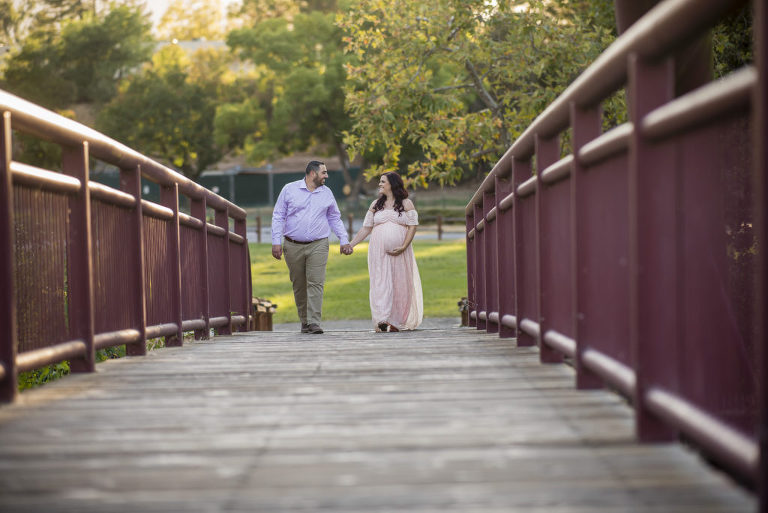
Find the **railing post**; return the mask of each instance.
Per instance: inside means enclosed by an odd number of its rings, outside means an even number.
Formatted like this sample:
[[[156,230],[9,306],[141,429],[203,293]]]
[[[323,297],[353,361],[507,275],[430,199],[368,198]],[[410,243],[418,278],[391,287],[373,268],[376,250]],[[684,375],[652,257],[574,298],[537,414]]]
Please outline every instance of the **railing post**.
[[[754,184],[758,247],[757,269],[758,275],[756,295],[757,342],[758,402],[759,413],[757,434],[760,452],[759,475],[755,478],[759,497],[758,511],[768,511],[768,252],[768,174],[768,144],[765,139],[768,135],[768,6],[765,2],[753,1],[755,12],[754,22],[755,38],[754,56],[758,72],[758,82],[753,94],[755,116],[753,133],[754,141]]]
[[[351,240],[354,237],[353,226],[354,215],[350,213],[349,215],[348,213],[348,235]]]
[[[83,357],[70,360],[70,368],[72,372],[93,372],[95,368],[93,287],[93,274],[91,209],[89,183],[89,161],[88,142],[83,142],[80,146],[62,147],[62,172],[80,180],[81,188],[69,201],[70,216],[68,242],[68,269],[67,273],[68,295],[68,310],[70,325],[70,336],[74,339],[79,339],[85,341],[86,351]]]
[[[182,320],[181,269],[179,212],[178,184],[175,183],[171,186],[161,186],[160,193],[160,203],[173,211],[173,218],[171,222],[171,232],[168,242],[167,250],[168,259],[166,263],[171,279],[171,298],[174,321],[178,326],[176,334],[165,336],[165,346],[171,347],[183,345]]]
[[[486,329],[487,333],[499,333],[498,310],[498,274],[497,263],[498,245],[497,218],[488,219],[488,215],[497,204],[495,188],[493,192],[484,192],[482,196],[483,208],[483,219],[485,219],[484,240],[485,295],[486,317]]]
[[[474,257],[475,267],[475,299],[477,315],[476,326],[478,330],[485,330],[487,321],[487,308],[485,288],[486,281],[485,254],[485,235],[486,237],[485,223],[481,204],[473,205],[474,215],[474,220],[476,221],[474,242],[473,246],[475,251]]]
[[[502,163],[506,168],[503,173],[497,173],[495,178],[496,204],[497,211],[496,218],[496,229],[498,238],[497,245],[497,270],[498,282],[497,286],[499,318],[499,336],[503,338],[516,337],[516,328],[505,321],[504,316],[516,317],[515,290],[514,271],[515,267],[514,252],[515,252],[514,237],[513,207],[508,207],[507,211],[502,211],[501,203],[509,194],[514,192],[514,187],[512,181],[511,169],[513,158],[509,157]],[[499,176],[504,174],[505,178]]]
[[[208,267],[208,234],[206,210],[207,210],[206,197],[199,199],[191,199],[190,211],[192,216],[202,221],[203,225],[200,231],[200,236],[202,239],[200,260],[202,268],[202,286],[200,292],[203,300],[204,310],[203,310],[205,325],[204,329],[200,330],[195,330],[194,335],[196,340],[206,340],[210,338],[210,297]]]
[[[17,334],[16,289],[14,271],[14,222],[12,176],[10,166],[12,158],[12,141],[11,114],[3,111],[0,129],[0,302],[2,306],[0,310],[0,402],[11,402],[16,398],[18,388],[17,381],[16,356],[18,341]]]
[[[240,327],[238,331],[249,331],[249,317],[251,305],[248,282],[250,264],[249,259],[248,243],[247,238],[246,223],[246,219],[235,219],[235,233],[244,239],[241,251],[243,264],[241,271],[242,275],[242,290],[239,296],[241,299],[241,308],[242,313],[245,317],[245,322]]]
[[[474,207],[471,213],[466,214],[466,240],[467,262],[467,277],[468,327],[476,327],[476,310],[475,287],[476,278],[475,261],[475,252],[476,234],[474,216]],[[471,316],[473,311],[475,312],[475,317]]]
[[[436,220],[437,226],[437,238],[438,240],[442,240],[443,228],[442,223],[443,225],[443,220],[442,215],[438,215]]]
[[[215,217],[215,224],[225,230],[224,240],[225,240],[223,257],[224,261],[224,274],[225,276],[224,285],[226,297],[227,309],[226,317],[229,319],[227,325],[223,326],[218,333],[225,334],[232,334],[231,287],[230,262],[230,247],[231,243],[229,237],[229,220],[228,207],[223,210],[216,210]]]
[[[261,216],[257,214],[256,219],[256,227],[257,239],[257,243],[261,243],[262,236],[261,238],[262,223]]]
[[[552,277],[544,274],[550,269],[545,264],[543,259],[559,258],[559,256],[542,254],[542,239],[549,236],[549,232],[545,234],[543,228],[549,225],[543,222],[544,208],[545,185],[541,179],[542,172],[549,166],[559,160],[560,152],[560,136],[545,138],[538,134],[535,136],[536,174],[537,185],[536,204],[536,252],[537,269],[536,286],[537,308],[539,316],[538,321],[541,336],[539,340],[540,348],[539,356],[542,363],[558,363],[563,361],[563,354],[549,347],[544,341],[544,335],[547,331],[549,325],[546,302],[552,295],[557,294],[556,288],[558,284],[552,282]]]
[[[131,169],[120,169],[120,186],[122,190],[136,198],[136,203],[131,226],[127,227],[130,232],[127,236],[128,246],[127,250],[133,254],[134,260],[134,268],[126,271],[136,283],[136,295],[132,300],[136,305],[137,317],[134,321],[140,334],[139,340],[135,343],[126,345],[126,354],[131,356],[146,355],[146,307],[145,272],[143,242],[143,214],[141,200],[141,171],[139,166]]]
[[[674,63],[672,59],[649,63],[632,54],[629,59],[628,82],[629,114],[635,128],[630,145],[629,174],[629,222],[630,318],[630,341],[636,378],[634,403],[637,435],[641,441],[663,441],[675,439],[677,431],[652,414],[645,405],[645,393],[656,383],[677,383],[678,351],[677,339],[679,316],[681,312],[677,312],[679,279],[676,266],[678,241],[682,235],[677,229],[678,191],[675,157],[662,152],[674,151],[665,146],[656,149],[643,135],[642,122],[647,113],[674,98]]]
[[[520,205],[521,198],[516,193],[513,209],[513,222],[514,228],[513,235],[515,252],[514,257],[514,265],[515,307],[517,319],[517,345],[522,347],[527,346],[532,346],[536,344],[535,338],[519,328],[522,320],[522,316],[520,304],[523,291],[521,285],[521,278],[523,274],[521,267],[525,245],[530,241],[524,240],[523,222]],[[532,163],[530,157],[526,160],[522,160],[514,159],[512,166],[512,178],[513,190],[517,192],[517,187],[531,177],[532,173]]]
[[[589,228],[579,221],[585,217],[583,213],[587,207],[585,198],[580,186],[580,178],[586,170],[579,157],[579,152],[583,146],[600,135],[602,131],[602,117],[600,107],[595,107],[583,109],[571,102],[570,109],[570,119],[572,130],[572,152],[574,156],[571,175],[571,265],[572,287],[573,334],[577,345],[575,361],[576,371],[576,388],[581,389],[595,389],[603,387],[603,382],[598,376],[588,370],[583,360],[583,355],[587,348],[582,337],[584,318],[579,306],[583,303],[580,275],[581,271],[580,264],[582,247],[584,243],[580,235]]]

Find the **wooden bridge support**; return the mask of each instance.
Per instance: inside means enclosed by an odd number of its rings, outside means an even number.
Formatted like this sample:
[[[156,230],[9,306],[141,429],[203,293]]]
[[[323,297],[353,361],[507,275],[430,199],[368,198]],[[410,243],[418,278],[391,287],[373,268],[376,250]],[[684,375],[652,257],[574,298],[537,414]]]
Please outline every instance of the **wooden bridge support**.
[[[758,354],[757,362],[759,381],[759,409],[758,440],[760,453],[759,472],[757,483],[761,512],[768,511],[768,251],[768,77],[768,5],[758,0],[755,4],[755,62],[758,72],[757,86],[754,91],[755,113],[754,145],[755,155],[753,182],[755,193],[757,240],[760,251],[758,262],[756,286],[757,305],[756,303]]]
[[[89,158],[88,143],[84,142],[80,146],[62,148],[62,171],[80,181],[80,190],[70,198],[69,208],[70,216],[68,242],[68,293],[67,297],[70,326],[70,339],[81,340],[85,343],[85,354],[81,357],[72,359],[70,363],[71,372],[93,372],[95,368],[95,352],[94,337],[95,333],[94,316],[93,267],[92,240],[91,205],[89,182]]]
[[[14,235],[12,177],[11,169],[12,145],[11,113],[2,111],[0,130],[0,339],[8,342],[0,345],[0,401],[7,402],[14,400],[17,394],[16,350],[18,346],[16,304],[16,288],[14,274]]]

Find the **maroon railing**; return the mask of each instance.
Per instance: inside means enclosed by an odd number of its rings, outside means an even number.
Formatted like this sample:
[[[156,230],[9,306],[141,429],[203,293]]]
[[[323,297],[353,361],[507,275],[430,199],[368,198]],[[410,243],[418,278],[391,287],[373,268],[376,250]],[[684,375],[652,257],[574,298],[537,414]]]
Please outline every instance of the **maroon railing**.
[[[672,440],[682,433],[736,474],[767,492],[766,452],[759,449],[768,437],[766,313],[767,262],[766,255],[766,135],[767,79],[766,2],[755,1],[756,64],[675,97],[675,55],[698,39],[740,2],[709,0],[671,0],[663,2],[630,27],[558,98],[527,129],[498,162],[466,208],[470,325],[516,339],[519,345],[539,345],[541,362],[574,361],[577,388],[611,386],[630,398],[636,411],[637,436],[643,441]],[[626,85],[630,121],[602,134],[601,103]],[[561,146],[562,135],[569,130],[569,144]]]
[[[73,371],[93,371],[96,349],[125,344],[128,355],[146,354],[146,339],[164,337],[167,346],[181,345],[184,331],[194,331],[197,338],[208,338],[211,327],[230,334],[235,326],[246,331],[250,305],[250,273],[244,211],[181,175],[95,131],[0,90],[0,300],[0,400],[11,401],[16,395],[18,373],[68,359]],[[12,130],[58,144],[62,150],[62,173],[32,167],[12,159]],[[120,191],[89,180],[89,162],[92,157],[120,168]],[[160,185],[160,204],[141,199],[141,176]],[[189,214],[179,211],[180,195],[190,203]]]

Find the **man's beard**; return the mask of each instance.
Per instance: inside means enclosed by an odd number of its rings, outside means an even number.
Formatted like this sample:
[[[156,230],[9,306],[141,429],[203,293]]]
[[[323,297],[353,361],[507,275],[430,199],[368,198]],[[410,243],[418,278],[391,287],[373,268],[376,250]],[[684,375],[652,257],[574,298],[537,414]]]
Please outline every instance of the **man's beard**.
[[[316,177],[314,180],[314,185],[317,187],[319,187],[323,185],[324,179],[320,177]]]

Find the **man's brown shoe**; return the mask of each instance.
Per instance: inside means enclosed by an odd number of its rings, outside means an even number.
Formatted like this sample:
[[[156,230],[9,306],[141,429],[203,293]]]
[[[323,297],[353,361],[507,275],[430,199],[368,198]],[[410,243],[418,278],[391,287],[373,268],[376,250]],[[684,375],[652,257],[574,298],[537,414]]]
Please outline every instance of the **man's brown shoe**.
[[[301,333],[309,333],[309,324],[303,323],[301,325]]]
[[[308,331],[307,332],[311,334],[321,334],[324,332],[323,331],[318,324],[309,324],[307,329]]]

